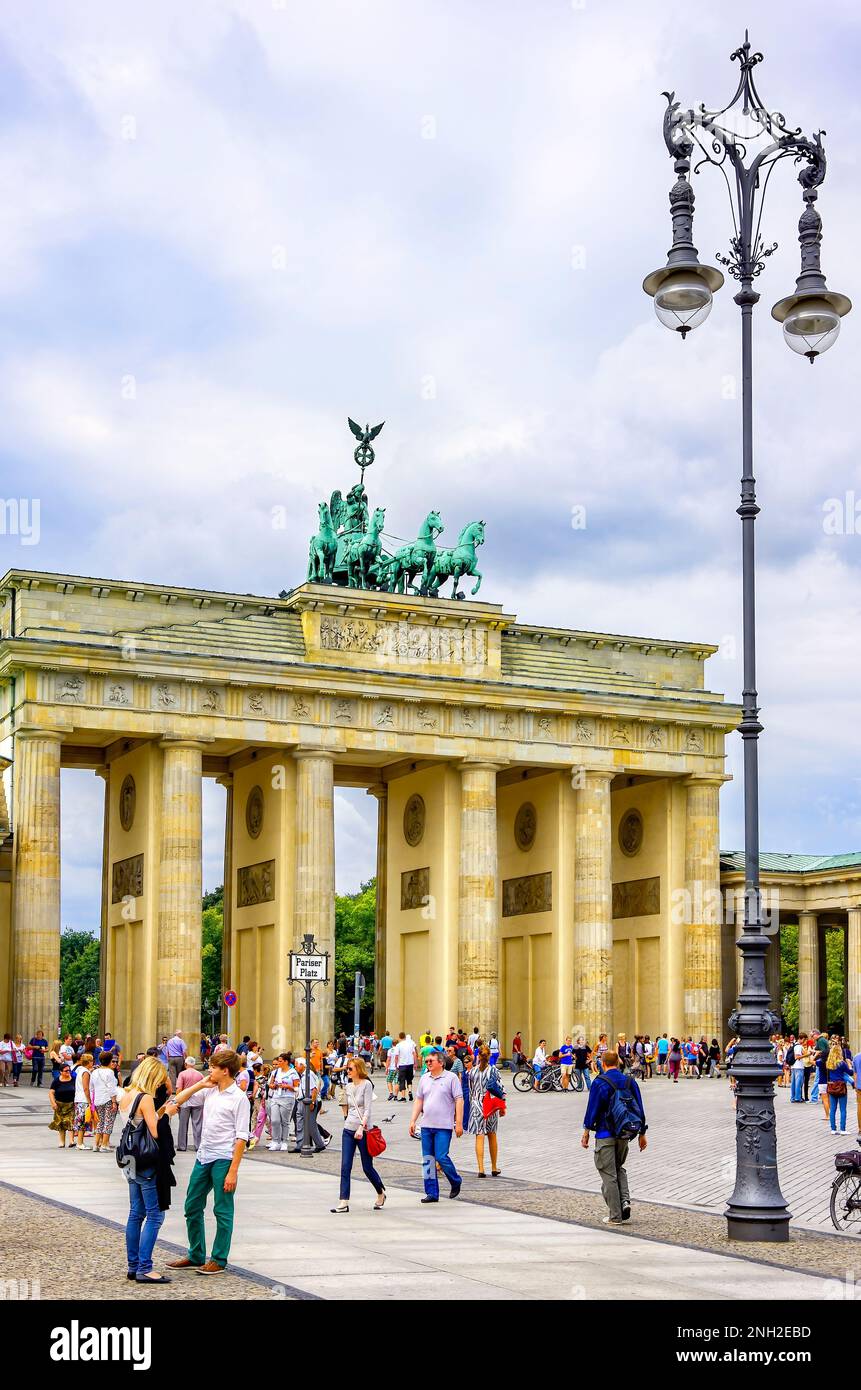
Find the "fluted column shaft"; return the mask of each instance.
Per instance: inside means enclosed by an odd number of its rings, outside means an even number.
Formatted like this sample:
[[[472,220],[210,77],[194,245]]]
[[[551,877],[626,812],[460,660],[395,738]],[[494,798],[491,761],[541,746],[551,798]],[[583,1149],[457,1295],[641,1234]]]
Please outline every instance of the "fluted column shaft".
[[[300,749],[293,752],[297,763],[296,792],[296,869],[294,903],[294,938],[292,949],[299,949],[304,934],[313,933],[319,950],[330,952],[329,983],[315,985],[311,1032],[324,1042],[334,1034],[335,875],[333,754],[317,749]],[[305,1047],[303,993],[301,987],[293,986],[294,1049]]]
[[[826,1020],[819,1020],[819,953],[818,914],[811,912],[800,912],[798,920],[798,988],[799,1010],[799,1032],[808,1033],[815,1027],[820,1028],[825,1026]]]
[[[14,849],[12,948],[13,992],[13,1031],[28,1039],[40,1026],[48,1037],[59,1023],[60,901],[60,768],[62,735],[55,731],[19,731],[15,734],[13,771]]]
[[[386,1027],[386,992],[387,914],[387,871],[388,787],[384,782],[368,788],[368,793],[376,798],[378,809],[376,870],[375,964],[374,987],[374,1029],[380,1037]]]
[[[845,1035],[849,1040],[854,1052],[861,1050],[861,906],[849,908],[846,932],[846,980],[847,1014],[845,1026]]]
[[[725,1025],[722,1015],[721,977],[721,914],[719,848],[719,782],[696,779],[687,783],[686,791],[684,981],[684,1033],[696,1037],[721,1038]]]
[[[461,802],[458,895],[458,1021],[464,1029],[477,1025],[484,1036],[499,1028],[499,930],[496,783],[498,764],[475,761],[461,765]]]
[[[233,987],[233,944],[232,921],[233,875],[234,786],[234,780],[232,772],[216,779],[226,789],[223,892],[222,972],[221,977],[220,1024],[222,1032],[227,1030],[227,1007],[223,1001],[225,993]]]
[[[181,1030],[190,1053],[198,1054],[200,1029],[201,985],[202,843],[202,805],[201,800],[202,744],[180,739],[162,742],[163,762],[159,876],[157,1033],[159,1037]]]
[[[595,1046],[601,1033],[613,1034],[613,961],[611,818],[611,771],[579,771],[579,783],[575,793],[574,857],[574,1030]]]

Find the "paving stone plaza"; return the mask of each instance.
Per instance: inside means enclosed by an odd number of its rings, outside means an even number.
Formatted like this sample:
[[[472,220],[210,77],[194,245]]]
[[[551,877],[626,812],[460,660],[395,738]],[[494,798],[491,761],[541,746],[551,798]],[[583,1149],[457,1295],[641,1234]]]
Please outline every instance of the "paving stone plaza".
[[[731,1095],[727,1081],[654,1079],[643,1086],[651,1141],[645,1154],[633,1154],[629,1163],[634,1214],[629,1227],[607,1231],[593,1159],[579,1145],[585,1098],[577,1094],[522,1095],[507,1085],[510,1109],[501,1126],[501,1179],[478,1179],[470,1136],[454,1141],[452,1154],[465,1181],[460,1200],[422,1208],[419,1144],[407,1134],[407,1106],[385,1104],[385,1083],[377,1072],[378,1115],[389,1147],[378,1164],[390,1197],[382,1213],[371,1211],[371,1189],[358,1189],[349,1218],[337,1218],[329,1210],[336,1200],[340,1109],[328,1102],[325,1122],[333,1130],[333,1151],[309,1159],[257,1149],[240,1164],[236,1230],[229,1275],[207,1285],[207,1298],[381,1300],[423,1296],[543,1299],[551,1288],[557,1298],[642,1297],[644,1285],[664,1298],[684,1300],[692,1282],[708,1298],[734,1301],[844,1297],[861,1266],[859,1238],[834,1235],[827,1215],[834,1152],[852,1143],[852,1136],[831,1136],[818,1104],[790,1105],[788,1092],[777,1095],[782,1186],[794,1213],[792,1239],[787,1246],[731,1247],[720,1212],[732,1186],[734,1154]],[[59,1152],[47,1127],[48,1109],[45,1095],[28,1087],[0,1093],[0,1207],[4,1229],[19,1234],[3,1258],[2,1279],[39,1282],[43,1294],[66,1275],[70,1240],[90,1259],[122,1258],[122,1231],[127,1207],[126,1183],[110,1155]],[[182,1196],[193,1156],[177,1155],[177,1189],[159,1242],[172,1254],[185,1248]],[[135,1291],[138,1299],[202,1296],[192,1272],[166,1289]],[[105,1298],[127,1298],[128,1289],[102,1280]]]

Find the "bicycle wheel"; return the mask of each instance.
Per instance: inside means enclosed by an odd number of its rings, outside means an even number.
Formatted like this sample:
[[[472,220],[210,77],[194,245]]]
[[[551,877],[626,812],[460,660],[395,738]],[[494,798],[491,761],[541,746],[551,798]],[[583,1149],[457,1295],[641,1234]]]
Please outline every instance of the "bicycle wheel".
[[[835,1180],[832,1185],[830,1203],[830,1212],[832,1223],[838,1231],[855,1231],[861,1228],[861,1174],[853,1172],[842,1172]]]
[[[568,1089],[578,1093],[583,1091],[585,1083],[582,1074],[575,1072],[570,1079]]]
[[[514,1073],[513,1082],[515,1089],[525,1093],[533,1089],[535,1078],[534,1074],[530,1068],[521,1068]]]
[[[561,1088],[561,1081],[557,1068],[546,1068],[542,1075],[539,1085],[539,1090],[543,1093],[548,1093]]]

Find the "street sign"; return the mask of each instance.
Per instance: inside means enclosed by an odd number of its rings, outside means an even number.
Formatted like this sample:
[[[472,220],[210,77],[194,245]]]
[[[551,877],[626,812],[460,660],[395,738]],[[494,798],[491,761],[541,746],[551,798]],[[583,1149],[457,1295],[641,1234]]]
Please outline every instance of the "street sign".
[[[237,996],[236,992],[232,990],[227,990],[224,995],[224,1002],[227,1007],[231,1008],[235,1006],[237,1002]]]
[[[308,954],[304,952],[290,952],[290,980],[297,982],[307,981],[316,982],[326,982],[328,978],[328,956],[324,954]]]

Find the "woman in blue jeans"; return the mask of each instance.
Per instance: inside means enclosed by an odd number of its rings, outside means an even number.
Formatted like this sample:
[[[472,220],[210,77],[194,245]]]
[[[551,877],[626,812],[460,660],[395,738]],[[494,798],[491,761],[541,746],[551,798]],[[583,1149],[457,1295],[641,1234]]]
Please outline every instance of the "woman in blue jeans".
[[[342,1135],[342,1150],[339,1204],[330,1210],[335,1214],[348,1213],[351,1187],[351,1176],[355,1155],[358,1149],[364,1174],[375,1190],[377,1195],[373,1206],[376,1211],[385,1205],[386,1195],[382,1180],[374,1167],[367,1143],[367,1131],[370,1127],[373,1096],[373,1086],[368,1074],[365,1063],[361,1058],[352,1057],[347,1064],[348,1083],[346,1087],[342,1105],[345,1115],[345,1123]]]
[[[128,1180],[130,1209],[126,1226],[127,1278],[136,1282],[164,1284],[171,1282],[170,1277],[153,1271],[153,1252],[165,1213],[160,1209],[156,1171],[134,1174],[130,1165],[125,1171]],[[167,1071],[157,1058],[148,1056],[140,1063],[128,1085],[120,1094],[119,1108],[129,1123],[146,1125],[154,1140],[158,1140],[158,1119],[154,1098],[159,1087],[167,1084]]]
[[[847,1094],[849,1085],[854,1085],[854,1074],[844,1057],[842,1048],[837,1040],[833,1040],[827,1062],[827,1090],[829,1105],[829,1119],[832,1132],[837,1132],[836,1121],[838,1108],[840,1115],[840,1133],[846,1133]]]

